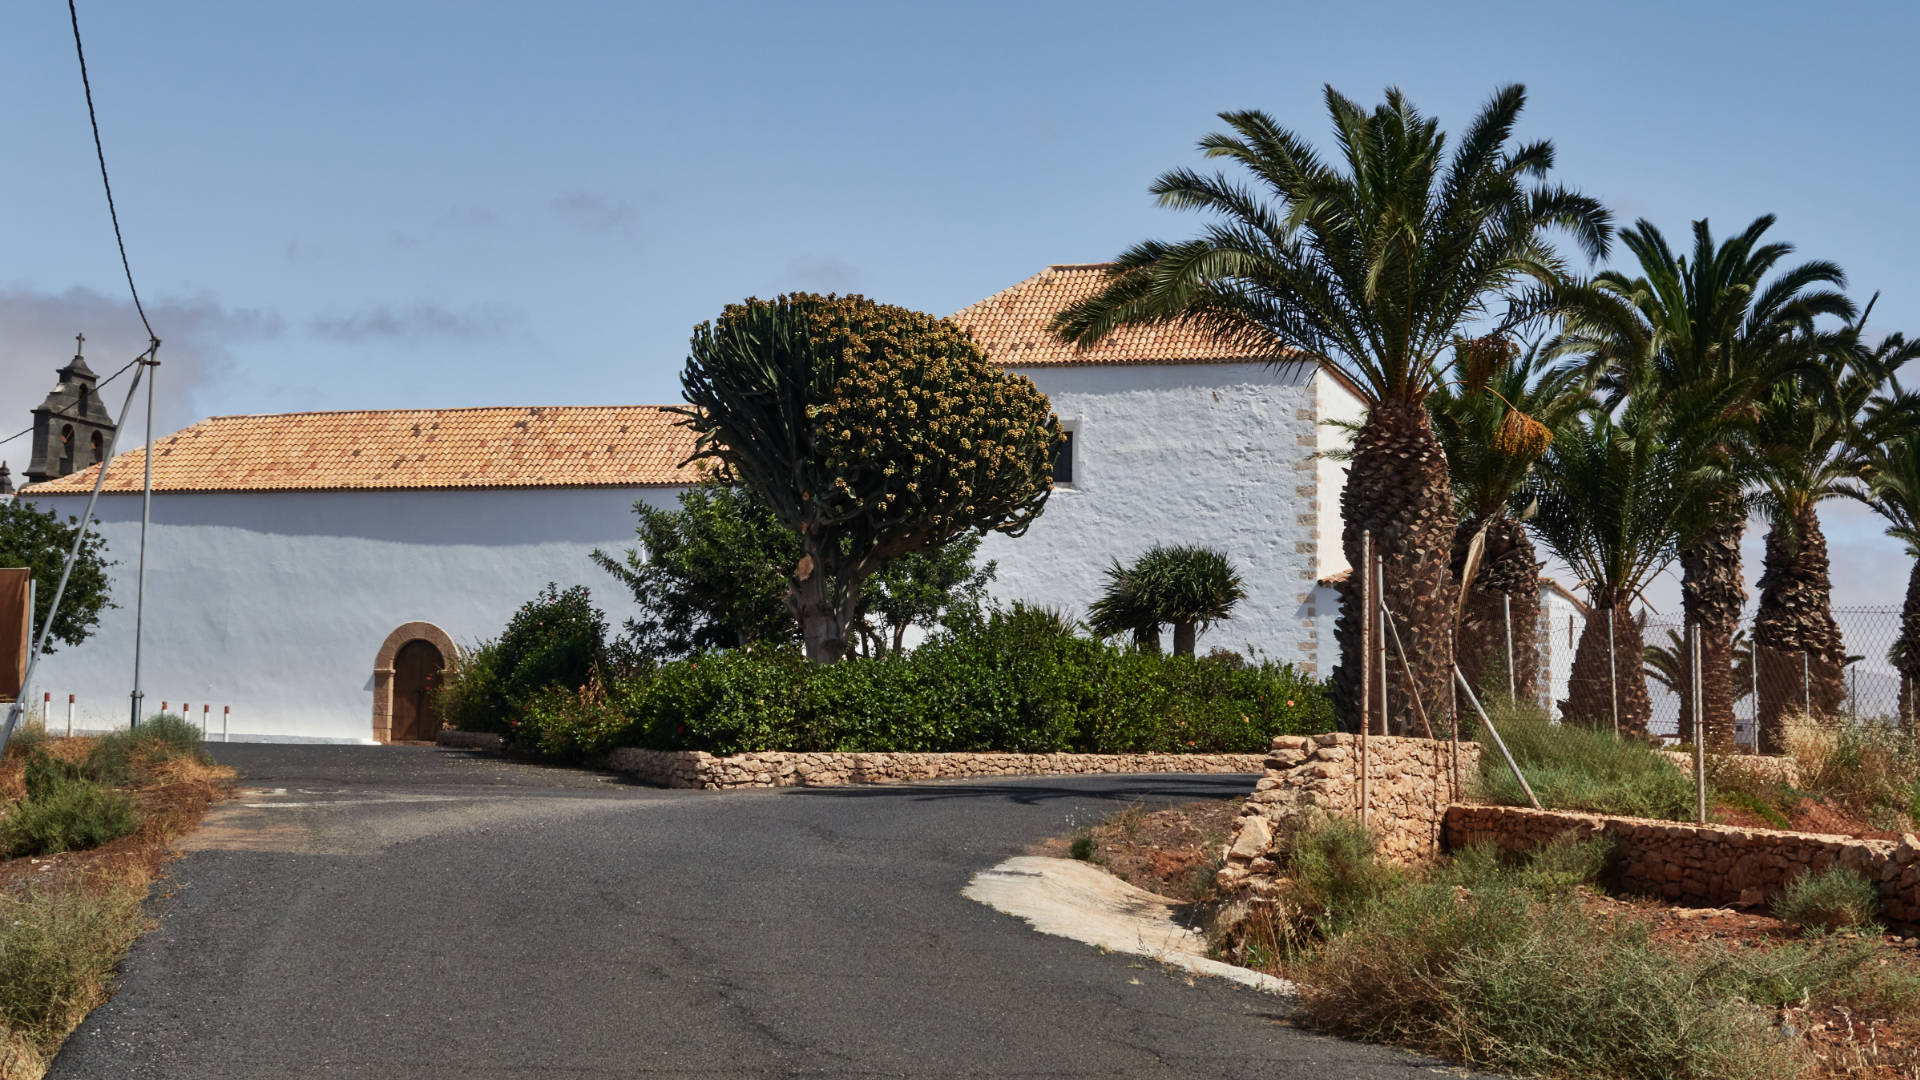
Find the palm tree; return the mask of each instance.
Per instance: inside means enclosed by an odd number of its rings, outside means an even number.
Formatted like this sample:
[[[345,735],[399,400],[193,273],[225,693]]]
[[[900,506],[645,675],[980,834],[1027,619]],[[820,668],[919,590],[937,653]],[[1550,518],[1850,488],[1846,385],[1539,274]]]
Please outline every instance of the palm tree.
[[[1551,226],[1565,228],[1592,259],[1604,255],[1612,235],[1608,215],[1596,200],[1543,182],[1555,159],[1552,144],[1512,142],[1525,90],[1508,85],[1471,122],[1457,148],[1396,89],[1371,113],[1329,87],[1324,92],[1342,160],[1331,166],[1302,138],[1257,110],[1220,114],[1230,131],[1208,135],[1198,144],[1207,157],[1235,162],[1256,185],[1180,168],[1162,175],[1151,187],[1163,206],[1207,212],[1216,217],[1195,240],[1140,243],[1119,256],[1104,291],[1058,314],[1053,329],[1063,340],[1086,347],[1127,324],[1187,323],[1278,364],[1319,364],[1341,371],[1359,387],[1370,410],[1357,436],[1342,502],[1344,551],[1349,564],[1359,566],[1363,531],[1384,556],[1385,600],[1398,619],[1414,674],[1412,687],[1393,669],[1389,730],[1408,731],[1414,721],[1410,690],[1440,710],[1453,675],[1451,538],[1455,522],[1446,464],[1425,406],[1437,376],[1437,358],[1472,324],[1500,333],[1552,309],[1563,277],[1562,261],[1541,237]],[[1336,631],[1343,655],[1334,676],[1334,700],[1350,726],[1357,724],[1362,652],[1358,575],[1348,575]]]
[[[1912,353],[1900,339],[1890,339],[1875,351],[1850,346],[1829,354],[1819,367],[1780,378],[1760,398],[1753,450],[1761,487],[1756,502],[1770,522],[1754,637],[1759,657],[1758,743],[1762,753],[1784,752],[1784,714],[1805,704],[1817,716],[1837,716],[1845,697],[1846,650],[1832,610],[1827,546],[1816,509],[1821,502],[1843,494],[1865,467],[1860,421],[1869,401]],[[1861,325],[1854,326],[1842,344],[1856,345]]]
[[[1910,571],[1903,609],[1901,631],[1888,657],[1900,675],[1900,711],[1909,722],[1920,715],[1920,609],[1920,393],[1904,391],[1895,381],[1870,403],[1862,427],[1862,477],[1843,491],[1867,505],[1887,522],[1886,534],[1905,545],[1908,557],[1915,561]],[[1910,346],[1895,334],[1882,347],[1882,352],[1920,347],[1920,340]]]
[[[1108,583],[1103,594],[1088,606],[1088,629],[1099,638],[1107,638],[1123,634],[1131,634],[1134,647],[1141,652],[1159,653],[1163,620],[1143,599],[1129,568],[1114,560],[1106,572]]]
[[[1651,579],[1673,559],[1688,476],[1674,447],[1664,442],[1653,406],[1635,400],[1615,416],[1601,409],[1592,410],[1579,422],[1565,425],[1528,484],[1539,508],[1530,523],[1544,545],[1582,578],[1592,606],[1575,652],[1568,699],[1559,703],[1563,721],[1609,728],[1617,721],[1619,732],[1645,736],[1652,709],[1643,666],[1635,661],[1644,655],[1643,624],[1629,610]]]
[[[1705,740],[1714,750],[1732,750],[1734,693],[1730,647],[1745,601],[1739,545],[1745,526],[1754,404],[1773,383],[1832,349],[1832,339],[1814,325],[1821,315],[1852,319],[1855,306],[1839,291],[1845,276],[1834,263],[1810,260],[1766,278],[1793,249],[1788,243],[1761,243],[1774,218],[1760,216],[1739,235],[1717,244],[1706,219],[1693,223],[1693,256],[1676,256],[1658,229],[1643,219],[1621,236],[1639,262],[1640,277],[1610,271],[1596,276],[1592,293],[1574,314],[1561,351],[1586,352],[1602,370],[1608,406],[1615,406],[1633,388],[1644,388],[1663,414],[1668,440],[1694,475],[1688,486],[1696,502],[1681,519],[1682,601],[1687,623],[1701,630]],[[1691,695],[1682,695],[1681,737],[1691,741],[1694,723]]]
[[[1230,618],[1232,608],[1245,597],[1244,581],[1225,554],[1204,547],[1154,545],[1130,566],[1123,568],[1116,562],[1108,571],[1109,590],[1090,606],[1090,628],[1102,637],[1131,630],[1142,650],[1157,651],[1160,625],[1173,625],[1173,655],[1193,657],[1198,634],[1214,622]]]
[[[1677,697],[1690,693],[1687,646],[1679,631],[1669,628],[1664,643],[1645,645],[1643,661],[1647,676]],[[1733,644],[1734,674],[1737,701],[1749,695],[1752,681],[1753,649],[1747,630],[1741,629],[1736,633]]]
[[[1454,534],[1451,565],[1463,593],[1457,610],[1456,661],[1471,685],[1505,667],[1509,610],[1515,639],[1513,683],[1517,700],[1536,699],[1539,653],[1531,644],[1540,606],[1540,561],[1523,520],[1529,511],[1516,503],[1520,490],[1555,429],[1572,421],[1589,402],[1587,380],[1577,369],[1547,367],[1546,352],[1537,343],[1523,352],[1504,339],[1468,338],[1456,347],[1447,378],[1427,399],[1435,430],[1445,452],[1459,521]],[[1533,440],[1511,436],[1533,430]]]

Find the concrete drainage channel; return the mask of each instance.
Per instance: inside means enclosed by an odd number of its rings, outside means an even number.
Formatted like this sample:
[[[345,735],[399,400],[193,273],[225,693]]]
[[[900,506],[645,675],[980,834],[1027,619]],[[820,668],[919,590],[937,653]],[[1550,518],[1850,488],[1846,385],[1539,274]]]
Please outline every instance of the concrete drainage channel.
[[[1292,1001],[1297,988],[1289,981],[1207,958],[1205,935],[1178,922],[1175,902],[1141,889],[1077,860],[1021,855],[974,875],[962,895],[1002,912],[1023,919],[1036,930],[1117,952],[1140,956],[1199,975],[1221,978]]]

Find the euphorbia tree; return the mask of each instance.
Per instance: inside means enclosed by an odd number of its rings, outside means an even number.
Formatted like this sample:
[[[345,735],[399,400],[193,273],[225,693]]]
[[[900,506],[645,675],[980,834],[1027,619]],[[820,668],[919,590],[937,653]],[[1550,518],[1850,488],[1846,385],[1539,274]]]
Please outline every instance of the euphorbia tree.
[[[1414,674],[1414,691],[1436,712],[1448,701],[1453,667],[1453,575],[1450,564],[1455,518],[1447,468],[1426,408],[1442,355],[1469,326],[1501,332],[1553,308],[1563,280],[1561,261],[1543,237],[1550,228],[1564,228],[1591,258],[1605,254],[1611,232],[1607,211],[1589,197],[1544,182],[1555,160],[1551,143],[1513,141],[1525,91],[1517,85],[1500,88],[1455,144],[1396,89],[1372,112],[1328,87],[1324,95],[1336,134],[1337,160],[1325,161],[1306,140],[1257,110],[1221,114],[1231,132],[1209,135],[1199,143],[1206,156],[1236,163],[1252,183],[1180,168],[1160,176],[1151,189],[1165,206],[1209,212],[1216,218],[1195,240],[1141,243],[1118,257],[1105,290],[1059,315],[1054,330],[1066,341],[1090,346],[1124,324],[1194,324],[1277,364],[1320,363],[1347,375],[1368,404],[1342,498],[1343,550],[1350,565],[1360,563],[1363,530],[1384,558],[1385,600],[1397,618]],[[1359,574],[1345,583],[1336,630],[1342,657],[1334,678],[1334,700],[1349,724],[1357,724],[1363,660]],[[1392,729],[1411,731],[1415,713],[1406,681],[1396,667],[1389,672]]]
[[[1047,400],[1028,379],[998,370],[964,330],[933,316],[852,296],[794,294],[771,301],[749,299],[696,328],[682,379],[688,422],[699,435],[695,458],[716,459],[726,477],[754,491],[801,540],[802,554],[793,570],[787,602],[800,624],[807,656],[817,664],[833,663],[844,655],[866,578],[888,559],[940,547],[972,529],[1020,535],[1041,512],[1051,488],[1051,457],[1064,436]]]

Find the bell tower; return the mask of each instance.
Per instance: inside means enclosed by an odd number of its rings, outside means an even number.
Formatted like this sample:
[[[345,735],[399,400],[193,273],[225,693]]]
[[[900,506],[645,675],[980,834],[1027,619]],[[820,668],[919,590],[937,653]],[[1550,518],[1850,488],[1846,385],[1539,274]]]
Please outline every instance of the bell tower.
[[[96,392],[97,377],[83,359],[84,334],[76,335],[77,349],[71,361],[57,370],[59,382],[42,404],[33,410],[32,456],[24,475],[30,484],[56,479],[84,469],[100,461],[114,433],[116,425]]]

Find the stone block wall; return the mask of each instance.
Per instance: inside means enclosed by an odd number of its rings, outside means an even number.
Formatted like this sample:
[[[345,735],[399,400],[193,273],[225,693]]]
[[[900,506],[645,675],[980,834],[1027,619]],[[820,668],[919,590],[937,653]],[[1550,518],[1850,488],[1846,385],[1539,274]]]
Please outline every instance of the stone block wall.
[[[1920,839],[1909,833],[1899,841],[1853,839],[1849,837],[1696,824],[1511,807],[1456,804],[1445,813],[1444,838],[1449,849],[1486,841],[1512,852],[1526,852],[1570,831],[1585,836],[1604,836],[1612,841],[1619,861],[1620,889],[1673,901],[1714,906],[1756,906],[1769,900],[1797,875],[1837,865],[1853,869],[1878,885],[1885,920],[1901,927],[1920,922]]]
[[[1362,739],[1353,733],[1277,737],[1264,764],[1264,772],[1241,817],[1218,882],[1231,890],[1249,877],[1270,874],[1277,868],[1268,856],[1273,836],[1281,822],[1301,814],[1361,815]],[[1439,851],[1446,809],[1464,795],[1478,769],[1480,748],[1471,742],[1454,745],[1442,740],[1373,736],[1365,740],[1365,821],[1378,837],[1380,854],[1395,862],[1410,863],[1429,859]]]
[[[1745,773],[1763,781],[1797,786],[1800,778],[1797,763],[1786,757],[1745,754],[1707,755],[1708,773],[1710,781],[1718,769]],[[1693,774],[1693,755],[1687,752],[1666,750],[1659,752],[1689,777]]]
[[[698,751],[666,751],[620,748],[608,755],[606,767],[669,788],[723,789],[903,782],[965,777],[1145,773],[1258,773],[1266,758],[1253,754],[1139,754],[897,753],[765,752],[720,756]]]

